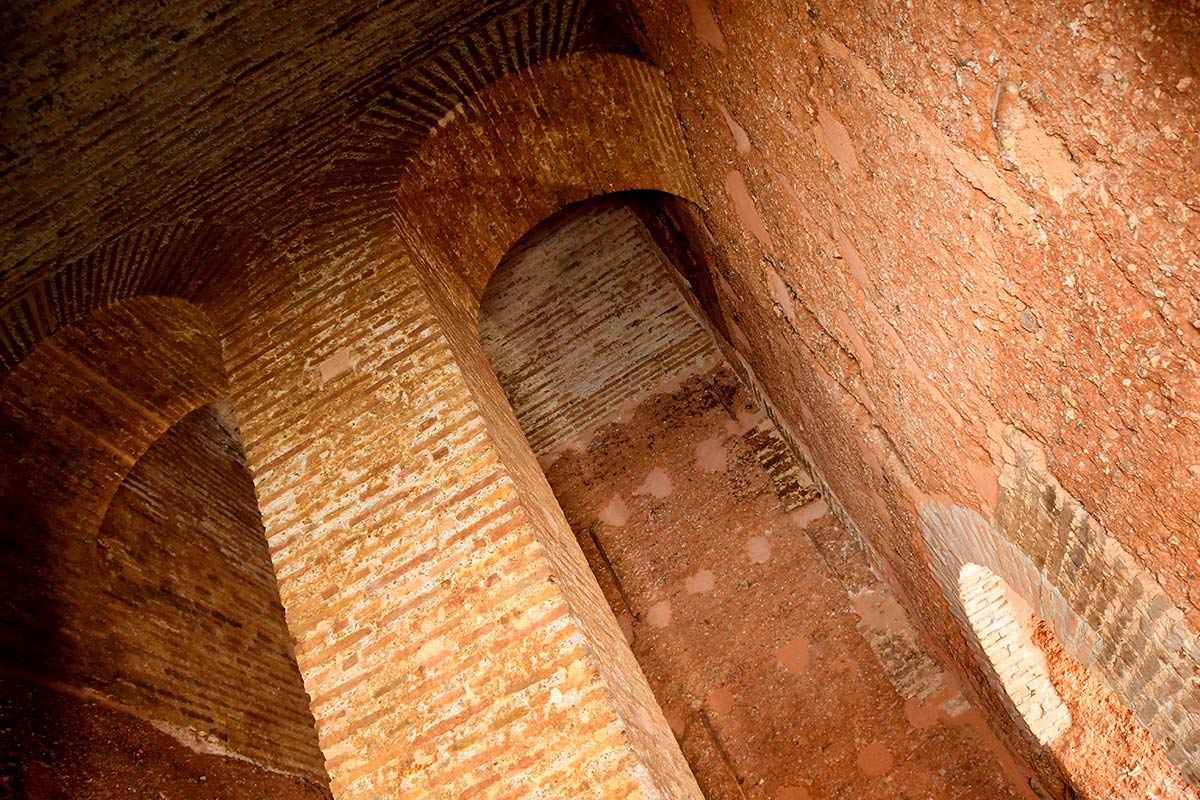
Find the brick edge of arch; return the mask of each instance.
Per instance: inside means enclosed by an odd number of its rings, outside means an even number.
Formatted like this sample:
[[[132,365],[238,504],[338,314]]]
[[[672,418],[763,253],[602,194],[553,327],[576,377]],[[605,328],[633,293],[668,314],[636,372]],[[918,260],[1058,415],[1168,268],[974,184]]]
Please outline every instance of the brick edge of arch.
[[[258,235],[237,234],[215,221],[185,218],[156,224],[148,224],[116,238],[69,263],[0,308],[0,381],[14,369],[44,341],[68,326],[86,321],[90,315],[123,301],[139,297],[171,297],[201,304],[259,255],[265,241]]]
[[[93,523],[98,527],[116,490],[132,466],[160,436],[194,410],[229,395],[219,336],[205,313],[189,301],[171,297],[143,296],[115,302],[45,336],[9,373],[0,376],[0,405],[11,446],[5,449],[4,460],[12,492],[22,491],[23,504],[53,518],[44,521],[50,530],[75,529]]]
[[[1013,703],[986,647],[980,642],[969,609],[964,606],[960,577],[964,568],[976,564],[997,576],[1049,626],[1067,653],[1098,676],[1133,713],[1191,785],[1200,785],[1200,718],[1192,710],[1200,706],[1200,639],[1155,580],[1047,471],[1037,443],[1011,426],[1004,436],[1015,457],[1001,472],[999,505],[994,525],[974,511],[931,499],[922,502],[919,524],[928,549],[931,571],[978,662],[1010,712],[1031,737],[1041,740],[1041,733]]]
[[[445,116],[402,170],[393,211],[397,229],[501,461],[509,475],[576,622],[587,639],[603,683],[628,734],[629,746],[652,784],[666,797],[701,797],[700,791],[664,716],[623,637],[480,345],[477,330],[478,310],[487,283],[507,252],[538,224],[571,205],[600,195],[637,190],[657,191],[705,206],[667,83],[659,70],[643,61],[609,53],[588,53],[547,61],[492,83]]]

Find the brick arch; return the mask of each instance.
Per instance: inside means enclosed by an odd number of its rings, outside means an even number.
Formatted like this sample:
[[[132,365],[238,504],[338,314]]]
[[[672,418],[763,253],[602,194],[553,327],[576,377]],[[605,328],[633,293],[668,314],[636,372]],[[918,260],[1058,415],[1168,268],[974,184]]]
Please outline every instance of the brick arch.
[[[191,411],[229,394],[218,334],[202,311],[187,301],[174,298],[139,297],[112,304],[42,340],[0,383],[0,430],[4,439],[2,491],[7,511],[3,521],[9,535],[27,539],[39,532],[98,529],[114,494],[131,467],[162,434]]]
[[[959,601],[986,661],[992,666],[994,675],[1027,731],[1043,746],[1051,745],[1072,725],[1070,712],[1052,683],[1043,653],[1032,639],[1032,627],[1029,623],[1031,613],[1023,599],[1001,578],[986,567],[970,561],[959,570]]]
[[[228,394],[219,340],[204,314],[192,304],[175,298],[138,297],[109,305],[43,339],[3,378],[0,389],[0,535],[8,545],[0,555],[0,568],[8,580],[0,639],[0,665],[19,674],[41,675],[62,658],[41,632],[53,627],[61,612],[40,588],[55,585],[62,566],[53,553],[55,539],[94,540],[125,477],[156,440],[190,412]]]
[[[477,332],[477,317],[485,286],[507,252],[529,231],[567,206],[599,195],[636,190],[658,191],[704,206],[668,87],[661,73],[648,63],[624,56],[592,53],[544,62],[493,83],[443,117],[401,172],[394,211],[397,227],[466,384],[476,402],[491,443],[512,484],[574,619],[595,656],[600,678],[627,733],[629,744],[657,791],[667,797],[696,798],[701,795],[658,704],[632,655],[483,351]]]
[[[261,245],[257,237],[236,235],[224,227],[209,220],[181,219],[158,224],[149,224],[114,239],[61,268],[0,309],[0,376],[10,372],[44,340],[63,328],[86,319],[92,313],[123,300],[143,296],[174,297],[200,301],[208,286],[219,285],[224,277],[251,258]]]
[[[442,119],[401,171],[395,211],[398,228],[423,276],[475,314],[488,279],[504,255],[525,233],[566,206],[598,195],[637,189],[661,191],[705,206],[666,81],[656,67],[622,55],[589,53],[548,61],[491,84]]]
[[[87,758],[105,759],[146,722],[189,748],[215,754],[317,788],[328,781],[276,591],[251,478],[245,467],[219,337],[207,314],[187,300],[152,296],[117,301],[44,339],[0,383],[0,538],[0,570],[7,581],[0,627],[0,670],[14,678],[17,696],[33,691],[49,704],[44,713],[24,715],[18,730],[35,732],[19,757],[30,763],[56,759],[60,740],[40,735],[60,722],[54,714],[88,714],[80,699],[117,711],[122,733],[95,743]],[[179,779],[169,749],[143,763],[150,780],[171,782]]]
[[[139,297],[112,304],[42,340],[0,383],[0,535],[7,545],[0,554],[0,567],[7,580],[0,632],[0,667],[17,675],[50,676],[67,657],[44,631],[57,629],[64,609],[44,588],[59,585],[62,570],[72,568],[57,557],[56,542],[95,540],[116,493],[130,471],[161,435],[190,412],[228,394],[220,342],[206,316],[192,304],[175,298]]]
[[[229,394],[218,334],[202,310],[182,299],[139,296],[110,305],[44,339],[0,382],[0,410],[5,441],[3,491],[13,499],[9,509],[24,509],[37,514],[37,520],[21,514],[25,522],[47,531],[101,524],[110,499],[129,469],[162,433],[194,410]]]
[[[1015,455],[1002,471],[1000,499],[995,523],[970,510],[929,499],[921,507],[920,527],[928,548],[932,573],[1003,704],[1031,737],[1043,744],[1056,732],[1053,718],[1045,726],[1009,694],[1016,683],[996,669],[996,652],[980,629],[977,585],[965,586],[961,576],[982,569],[993,574],[1045,622],[1068,654],[1102,680],[1126,706],[1190,783],[1200,782],[1200,640],[1151,575],[1049,475],[1033,442],[1011,428],[1005,436]]]
[[[425,59],[388,77],[389,82],[338,138],[335,154],[315,173],[314,216],[362,226],[377,224],[380,208],[388,205],[398,190],[400,176],[395,165],[406,162],[449,112],[500,79],[542,63],[581,53],[612,53],[635,55],[640,51],[603,0],[529,0],[503,8],[476,27],[448,40]]]

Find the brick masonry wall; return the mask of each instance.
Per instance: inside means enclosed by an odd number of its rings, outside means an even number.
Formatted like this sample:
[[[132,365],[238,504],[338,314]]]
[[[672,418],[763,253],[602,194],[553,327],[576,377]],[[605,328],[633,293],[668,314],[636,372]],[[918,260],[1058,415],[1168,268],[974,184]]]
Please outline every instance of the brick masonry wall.
[[[307,695],[303,691],[270,562],[251,477],[245,465],[230,402],[225,400],[195,410],[159,438],[134,466],[115,495],[95,541],[78,543],[99,558],[67,557],[62,560],[82,566],[81,574],[60,575],[57,587],[64,616],[64,637],[73,645],[62,652],[71,666],[73,682],[94,687],[133,686],[140,705],[172,709],[171,719],[181,720],[218,748],[279,770],[327,783]]]
[[[555,217],[526,237],[504,258],[484,293],[478,326],[483,348],[535,454],[540,458],[685,369],[697,367],[717,352],[709,336],[691,315],[665,269],[655,243],[632,210],[619,198],[584,203]]]
[[[659,72],[638,59],[604,54],[583,54],[546,63],[490,85],[443,119],[404,167],[398,190],[398,223],[419,267],[457,291],[453,297],[473,319],[487,282],[502,258],[533,226],[572,203],[600,194],[638,189],[652,189],[691,199],[698,197],[680,129],[676,123],[672,98]],[[462,218],[459,225],[446,225],[447,214]]]
[[[100,16],[83,0],[52,0],[42,4],[12,7],[1,23],[9,46],[0,65],[11,111],[0,123],[9,178],[0,197],[0,250],[6,257],[0,276],[0,329],[20,330],[47,309],[29,307],[55,299],[56,283],[77,283],[86,276],[72,273],[81,254],[122,249],[122,280],[136,280],[161,237],[174,230],[228,223],[234,238],[252,237],[284,218],[296,221],[310,210],[295,197],[341,190],[341,206],[354,205],[360,218],[375,218],[394,188],[395,166],[446,112],[484,84],[543,60],[580,50],[624,48],[619,31],[608,21],[604,3],[585,0],[455,0],[436,4],[392,3],[376,0],[313,0],[288,8],[266,7],[252,0],[219,3],[185,0],[167,6],[131,5]],[[180,272],[211,269],[228,255],[218,247],[198,262],[173,264]],[[84,295],[108,291],[94,283],[83,285]]]
[[[0,374],[8,372],[39,343],[63,327],[83,320],[95,311],[134,297],[156,296],[194,299],[210,281],[217,286],[226,280],[226,272],[238,269],[262,243],[258,237],[232,231],[211,219],[197,220],[174,218],[168,223],[147,225],[79,257],[70,259],[63,268],[47,279],[39,282],[0,311]]]
[[[1046,474],[1031,443],[1010,431],[1015,446],[1002,478],[1001,528],[967,509],[932,500],[923,505],[921,526],[929,546],[934,574],[978,657],[989,681],[1008,684],[992,665],[996,662],[986,642],[980,642],[980,630],[962,583],[963,570],[978,566],[996,575],[1051,628],[1067,652],[1106,681],[1192,783],[1200,776],[1200,726],[1200,667],[1200,643],[1143,568]],[[1043,742],[1032,722],[1027,730]],[[1003,691],[999,695],[1006,705],[1012,702]],[[1022,548],[1033,543],[1030,555]],[[1027,720],[1024,709],[1017,719]]]
[[[43,341],[7,378],[0,389],[4,468],[2,472],[5,593],[2,636],[6,676],[106,699],[138,717],[259,765],[323,782],[322,762],[276,597],[252,489],[230,423],[208,404],[226,392],[220,347],[211,324],[189,303],[163,298],[136,298],[107,308]]]

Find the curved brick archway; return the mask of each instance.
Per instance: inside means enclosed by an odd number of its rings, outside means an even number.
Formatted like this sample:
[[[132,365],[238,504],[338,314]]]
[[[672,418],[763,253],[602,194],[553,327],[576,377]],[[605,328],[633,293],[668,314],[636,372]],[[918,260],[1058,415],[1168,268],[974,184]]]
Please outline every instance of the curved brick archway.
[[[6,581],[4,624],[0,629],[7,702],[20,711],[0,740],[17,786],[45,784],[38,770],[60,772],[50,785],[119,780],[123,769],[141,773],[146,786],[182,787],[193,752],[209,754],[214,786],[241,768],[241,779],[277,781],[318,797],[327,778],[279,602],[252,483],[243,459],[218,334],[205,313],[187,301],[166,297],[137,297],[108,305],[42,340],[0,383],[0,508],[0,537],[6,542],[0,561]],[[88,735],[91,726],[109,726],[108,738]]]
[[[664,192],[704,205],[666,82],[659,71],[645,62],[613,54],[583,54],[544,63],[496,82],[444,117],[406,166],[400,177],[396,213],[398,228],[420,271],[436,281],[473,317],[487,281],[501,259],[528,230],[568,205],[597,195],[640,189]]]
[[[237,236],[210,220],[178,219],[168,223],[147,225],[120,237],[70,263],[0,310],[0,376],[11,371],[44,340],[64,327],[87,320],[88,315],[116,303],[138,297],[174,297],[200,302],[207,286],[218,286],[239,266],[250,260],[260,243],[255,236]]]
[[[653,190],[703,205],[669,91],[660,72],[643,61],[611,54],[583,54],[544,63],[494,83],[442,119],[402,173],[396,212],[398,229],[499,457],[509,475],[576,623],[587,638],[601,677],[638,759],[662,797],[699,797],[699,791],[667,723],[635,661],[480,345],[476,319],[487,282],[507,252],[541,222],[577,202],[600,195],[633,190]]]
[[[138,297],[110,305],[42,340],[0,383],[5,431],[15,445],[5,448],[6,474],[14,483],[5,489],[24,492],[28,507],[45,516],[41,525],[49,529],[80,525],[85,519],[99,524],[117,487],[131,467],[161,434],[191,411],[229,394],[220,341],[206,315],[188,301],[165,297]]]
[[[2,519],[4,539],[12,544],[6,570],[13,587],[3,644],[11,670],[36,674],[54,655],[40,651],[40,628],[54,611],[40,606],[38,587],[54,585],[57,566],[45,548],[56,538],[94,540],[112,500],[128,473],[159,437],[190,412],[228,394],[218,338],[202,313],[185,301],[161,298],[137,298],[105,308],[43,341],[0,383],[0,428],[7,445],[3,448],[0,490],[6,512]]]
[[[1188,781],[1195,785],[1200,778],[1200,720],[1194,710],[1200,706],[1200,642],[1149,574],[1040,467],[1035,445],[1014,430],[1005,434],[1016,455],[1001,475],[1001,490],[996,525],[971,510],[927,499],[921,510],[920,526],[929,550],[933,574],[997,695],[1030,737],[1045,746],[1064,730],[1052,701],[1033,714],[1021,691],[1039,680],[1028,650],[998,647],[996,624],[986,625],[988,603],[1002,596],[986,580],[991,574],[1043,620],[1068,655],[1099,677],[1135,716]],[[1026,666],[1023,681],[1005,669],[1006,653]],[[1009,625],[1010,643],[1021,638]],[[1012,612],[1010,601],[999,604]]]

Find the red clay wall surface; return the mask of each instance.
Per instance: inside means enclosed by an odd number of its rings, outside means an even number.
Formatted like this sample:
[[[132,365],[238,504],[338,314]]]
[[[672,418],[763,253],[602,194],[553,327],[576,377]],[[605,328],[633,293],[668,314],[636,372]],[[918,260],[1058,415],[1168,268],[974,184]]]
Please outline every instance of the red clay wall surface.
[[[1197,526],[1200,521],[1200,403],[1196,358],[1200,335],[1200,222],[1193,194],[1200,172],[1193,150],[1200,108],[1195,81],[1200,32],[1195,14],[1163,4],[1027,4],[1018,9],[926,4],[909,9],[881,3],[859,5],[679,1],[635,4],[643,41],[672,86],[709,210],[702,218],[709,276],[692,276],[714,288],[707,310],[730,336],[856,526],[880,554],[931,633],[948,642],[965,669],[976,670],[931,578],[917,520],[925,496],[937,496],[995,521],[998,506],[1027,507],[1026,485],[1001,484],[1007,426],[1022,432],[1044,449],[1045,468],[1146,571],[1178,611],[1172,623],[1188,654],[1176,674],[1151,687],[1165,716],[1182,721],[1197,714],[1195,636],[1200,614]],[[1089,590],[1072,599],[1084,617],[1157,616],[1141,593],[1115,600]],[[1005,517],[1001,533],[1015,541],[1054,540],[1068,529],[1045,528],[1029,514]],[[1074,579],[1093,586],[1120,569],[1085,565],[1053,573],[1065,595]],[[1197,775],[1200,745],[1193,732],[1172,743]],[[1144,648],[1135,640],[1117,643],[1130,663]]]
[[[1192,520],[1197,517],[1194,334],[1171,323],[1171,314],[1191,315],[1187,288],[1150,299],[1102,265],[1104,236],[1139,236],[1136,225],[1115,232],[1087,202],[1131,190],[1127,153],[1098,165],[1071,154],[1065,121],[1037,119],[1041,88],[1018,76],[1021,59],[970,51],[944,81],[906,84],[861,58],[843,42],[853,24],[868,27],[871,43],[899,36],[868,12],[827,23],[820,9],[730,7],[717,16],[700,1],[682,9],[640,9],[644,43],[672,83],[686,140],[701,175],[705,213],[679,206],[692,257],[679,260],[719,331],[726,334],[787,428],[830,486],[837,506],[882,559],[936,641],[945,641],[987,701],[994,719],[1029,760],[1034,754],[994,696],[931,574],[924,531],[937,528],[930,502],[977,511],[1034,558],[1042,574],[1102,636],[1093,658],[1130,702],[1141,696],[1140,718],[1193,776],[1200,734],[1193,723],[1197,686]],[[545,64],[529,78],[555,88],[540,95],[552,123],[530,116],[513,79],[484,93],[487,124],[452,118],[422,148],[401,193],[400,224],[452,341],[499,252],[516,238],[522,216],[532,223],[568,199],[613,188],[603,165],[578,153],[591,142],[593,111],[555,102],[563,93]],[[1076,551],[1113,555],[1070,559],[1068,524],[1047,527],[1026,493],[1057,480],[1064,490],[1045,506],[1067,520],[1078,503],[1090,515]],[[1181,73],[1152,112],[1176,115],[1191,103],[1182,61],[1139,72],[1148,93],[1162,70]],[[670,169],[630,158],[624,184],[659,189]],[[486,381],[476,378],[471,387],[496,430],[509,415]],[[1190,169],[1164,134],[1165,155],[1138,163],[1144,174]],[[981,21],[959,22],[945,14],[929,26],[974,25],[938,40],[987,44]],[[522,468],[516,436],[499,443],[519,486],[535,487],[540,477]],[[1177,221],[1171,246],[1187,241],[1188,206],[1163,194],[1163,215]],[[1119,36],[1098,19],[1074,25],[1076,39]],[[1184,22],[1167,17],[1157,23],[1174,41],[1194,38]],[[609,132],[599,163],[628,148],[627,134]],[[947,112],[923,106],[939,89],[954,101]],[[722,17],[745,37],[737,51],[720,30]],[[1004,478],[1037,463],[1043,463],[1040,479]],[[992,135],[970,139],[959,129],[970,120]],[[460,365],[477,360],[465,340],[455,347]],[[1153,263],[1164,279],[1189,268]],[[1180,656],[1159,669],[1173,641]],[[1021,36],[1036,41],[1032,13]],[[1017,454],[1012,437],[1035,443]],[[454,208],[463,224],[442,226]],[[1160,595],[1178,610],[1164,617]],[[997,77],[985,87],[984,63]],[[906,69],[922,69],[919,53]]]

